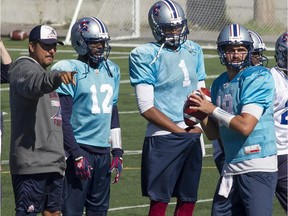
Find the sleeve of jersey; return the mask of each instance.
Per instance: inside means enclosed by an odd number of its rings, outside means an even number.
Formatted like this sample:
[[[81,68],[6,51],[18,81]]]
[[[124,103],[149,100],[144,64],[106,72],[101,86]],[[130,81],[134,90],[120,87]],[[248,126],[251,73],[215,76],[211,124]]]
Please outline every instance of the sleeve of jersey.
[[[64,148],[67,154],[66,156],[72,155],[73,158],[76,158],[82,155],[81,150],[74,136],[73,129],[71,124],[70,121],[72,113],[73,104],[73,100],[71,96],[68,96],[59,94],[62,116],[62,123],[64,142]]]
[[[77,71],[77,75],[76,73],[74,76],[76,80],[76,85],[77,83],[78,77],[79,75],[77,70],[77,66],[70,61],[66,60],[63,60],[58,62],[51,67],[51,71],[57,70],[58,71]],[[62,83],[58,89],[56,91],[57,93],[65,95],[71,95],[73,98],[74,96],[74,86],[71,84],[67,84],[67,85]]]
[[[130,81],[132,86],[142,83],[154,84],[155,82],[155,77],[153,73],[156,73],[153,71],[157,71],[154,68],[156,64],[154,64],[150,65],[156,55],[157,55],[152,48],[148,47],[140,46],[142,47],[138,47],[133,50],[132,51],[129,56],[129,65]]]
[[[274,94],[275,88],[273,78],[269,70],[263,67],[264,68],[260,70],[255,67],[250,67],[250,68],[254,69],[258,69],[256,71],[252,71],[249,76],[244,77],[242,85],[241,98],[242,106],[249,104],[255,104],[261,107],[265,110],[266,109],[270,106],[274,99]]]

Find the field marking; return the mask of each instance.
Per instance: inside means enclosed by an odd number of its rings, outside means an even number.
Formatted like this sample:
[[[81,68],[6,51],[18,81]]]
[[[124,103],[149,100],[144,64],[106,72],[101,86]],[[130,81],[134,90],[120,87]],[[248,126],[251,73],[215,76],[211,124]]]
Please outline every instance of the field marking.
[[[129,206],[121,207],[111,208],[107,211],[114,211],[123,210],[137,208],[143,208],[150,207],[150,204],[142,204],[144,205]],[[196,200],[198,201],[195,203],[199,204],[197,203],[211,202],[214,200],[212,199],[204,199],[202,200]],[[176,205],[176,202],[170,202],[169,205]]]
[[[208,79],[214,79],[218,77],[220,75],[209,75],[205,78]],[[121,79],[120,84],[130,84],[130,80],[122,80]],[[4,87],[2,88],[1,86],[0,91],[8,91],[11,89],[8,87]]]

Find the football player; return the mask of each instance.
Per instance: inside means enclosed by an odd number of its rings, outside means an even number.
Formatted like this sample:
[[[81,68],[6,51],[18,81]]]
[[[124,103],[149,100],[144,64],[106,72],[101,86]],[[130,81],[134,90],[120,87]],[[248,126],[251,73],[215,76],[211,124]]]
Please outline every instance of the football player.
[[[263,53],[266,49],[265,43],[263,42],[262,38],[259,34],[254,31],[250,30],[248,30],[249,33],[253,41],[253,51],[251,55],[251,65],[255,66],[262,65],[267,66],[268,62],[268,59]],[[212,141],[213,151],[213,157],[219,174],[221,174],[225,159],[225,156],[223,146],[221,139],[217,139]]]
[[[225,161],[220,179],[215,192],[213,201],[212,212],[212,216],[235,215],[260,216],[267,215],[272,215],[273,200],[277,179],[277,153],[273,113],[274,83],[272,75],[266,67],[262,66],[257,66],[249,67],[251,63],[251,57],[253,50],[253,41],[246,28],[238,24],[231,24],[222,29],[217,40],[217,50],[220,57],[221,63],[225,65],[227,70],[214,80],[211,87],[212,104],[204,97],[200,97],[194,94],[191,100],[199,105],[192,108],[199,110],[210,116],[202,121],[202,127],[210,140],[221,138],[225,152]]]
[[[255,66],[260,65],[262,65],[267,66],[268,62],[268,58],[262,53],[266,50],[265,42],[264,44],[262,37],[256,32],[251,30],[248,30],[249,33],[253,41],[253,51],[251,57],[251,64]]]
[[[119,179],[122,169],[122,156],[123,152],[122,148],[121,133],[117,105],[120,81],[120,70],[118,66],[108,59],[110,49],[109,42],[110,38],[108,30],[105,24],[99,19],[95,17],[85,17],[78,20],[73,26],[71,30],[71,37],[72,45],[78,55],[78,59],[64,60],[58,62],[51,69],[56,70],[71,69],[79,71],[75,77],[76,81],[76,85],[61,86],[57,90],[60,98],[63,122],[64,144],[67,156],[67,167],[65,178],[63,216],[69,215],[82,216],[84,207],[86,207],[86,216],[106,216],[109,207],[111,175],[112,170],[116,170],[116,175],[112,183],[117,183]],[[113,156],[112,163],[110,157],[110,149]]]
[[[278,180],[275,193],[281,205],[284,209],[287,216],[287,196],[288,192],[287,188],[288,184],[287,179],[287,174],[288,144],[288,134],[287,136],[288,128],[288,84],[287,63],[288,41],[288,32],[284,32],[277,40],[275,46],[275,54],[276,66],[270,69],[274,79],[276,89],[274,103],[274,115],[276,135],[276,140],[278,152]]]
[[[205,72],[202,48],[196,43],[186,39],[189,32],[185,14],[182,8],[177,2],[169,0],[157,1],[152,5],[148,13],[148,20],[154,37],[156,42],[148,43],[135,48],[130,54],[129,59],[130,80],[132,85],[135,89],[138,107],[141,114],[148,122],[146,133],[143,146],[141,173],[141,177],[142,195],[150,198],[150,204],[149,215],[155,215],[164,216],[171,197],[177,197],[177,204],[175,210],[175,215],[192,215],[193,210],[196,202],[202,163],[202,153],[200,143],[201,128],[197,126],[193,127],[189,127],[184,123],[183,114],[183,106],[188,96],[192,91],[205,86],[206,73]]]

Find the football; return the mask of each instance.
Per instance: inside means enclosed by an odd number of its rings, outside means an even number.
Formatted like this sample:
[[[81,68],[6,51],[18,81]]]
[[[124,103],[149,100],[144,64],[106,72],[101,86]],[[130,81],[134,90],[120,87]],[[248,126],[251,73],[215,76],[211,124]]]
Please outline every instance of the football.
[[[14,30],[9,33],[9,38],[12,40],[17,40],[21,41],[19,40],[24,40],[28,38],[28,35],[25,31],[21,30]]]
[[[189,126],[193,126],[199,123],[208,116],[204,113],[191,108],[189,107],[197,105],[188,98],[185,103],[183,109],[184,120],[186,125]],[[201,88],[201,89],[205,96],[207,100],[211,102],[210,93],[209,89],[207,88]],[[200,93],[197,89],[194,93],[200,95]]]

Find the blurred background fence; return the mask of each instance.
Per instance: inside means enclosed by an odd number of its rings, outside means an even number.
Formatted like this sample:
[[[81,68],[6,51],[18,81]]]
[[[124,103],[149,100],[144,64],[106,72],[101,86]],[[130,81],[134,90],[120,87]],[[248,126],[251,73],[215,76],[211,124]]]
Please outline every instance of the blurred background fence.
[[[65,37],[67,43],[69,39],[68,29],[74,17],[78,19],[84,16],[95,16],[101,19],[107,24],[113,43],[124,44],[122,45],[137,44],[153,40],[147,19],[148,10],[155,0],[1,0],[1,35],[8,35],[10,31],[18,29],[24,30],[28,33],[34,25],[41,24],[48,24],[54,27],[60,36]],[[175,0],[180,3],[186,12],[190,31],[189,38],[199,43],[207,48],[214,48],[216,39],[222,27],[230,23],[238,23],[259,33],[263,38],[268,48],[273,49],[276,39],[285,31],[287,31],[287,0]]]

